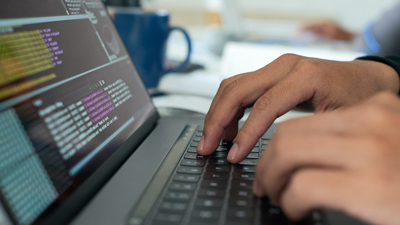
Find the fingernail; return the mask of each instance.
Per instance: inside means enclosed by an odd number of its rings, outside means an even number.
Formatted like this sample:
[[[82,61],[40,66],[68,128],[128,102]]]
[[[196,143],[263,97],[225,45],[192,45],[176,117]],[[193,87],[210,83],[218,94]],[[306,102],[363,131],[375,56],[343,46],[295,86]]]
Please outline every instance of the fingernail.
[[[262,197],[263,193],[262,187],[261,187],[257,181],[254,181],[253,184],[253,192],[256,196],[261,197]]]
[[[204,136],[202,136],[200,141],[199,142],[198,146],[197,151],[203,151],[204,147]]]
[[[227,159],[230,161],[234,160],[235,157],[238,151],[238,144],[236,143],[230,148]]]

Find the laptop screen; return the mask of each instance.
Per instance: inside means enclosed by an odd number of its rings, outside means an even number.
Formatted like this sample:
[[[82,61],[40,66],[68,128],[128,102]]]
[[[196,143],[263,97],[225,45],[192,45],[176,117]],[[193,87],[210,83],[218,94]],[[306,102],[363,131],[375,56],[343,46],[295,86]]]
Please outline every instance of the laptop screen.
[[[55,203],[61,204],[101,165],[138,129],[155,110],[141,80],[100,0],[0,0],[0,164],[0,198],[15,224],[33,224],[44,213],[54,207]]]

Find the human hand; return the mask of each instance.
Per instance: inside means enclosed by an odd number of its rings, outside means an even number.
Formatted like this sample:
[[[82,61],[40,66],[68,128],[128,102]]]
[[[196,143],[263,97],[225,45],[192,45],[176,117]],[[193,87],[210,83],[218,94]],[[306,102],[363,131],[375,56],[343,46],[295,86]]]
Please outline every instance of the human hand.
[[[320,21],[311,23],[304,25],[301,29],[302,32],[310,32],[322,37],[334,40],[344,40],[348,41],[352,39],[355,35],[351,32],[344,29],[332,21],[324,20],[325,21]]]
[[[228,160],[233,163],[237,163],[244,159],[250,152],[259,138],[263,135],[276,118],[282,115],[300,103],[306,101],[313,107],[316,112],[320,112],[353,105],[378,92],[385,90],[390,90],[397,93],[399,89],[399,78],[394,69],[384,64],[372,61],[358,60],[350,62],[340,62],[309,58],[291,54],[287,54],[280,57],[268,65],[256,71],[232,77],[223,81],[212,103],[205,120],[204,135],[198,146],[198,153],[204,155],[212,154],[218,146],[222,136],[225,141],[236,140],[229,152]],[[238,121],[243,115],[245,108],[253,106],[251,113],[238,134]]]
[[[286,121],[280,124],[265,151],[258,163],[254,185],[255,195],[262,196],[268,195],[273,202],[282,208],[286,215],[290,218],[296,220],[300,219],[313,209],[320,208],[330,208],[344,211],[350,214],[373,224],[400,224],[400,120],[400,99],[393,94],[381,93],[371,98],[361,105],[338,111]]]

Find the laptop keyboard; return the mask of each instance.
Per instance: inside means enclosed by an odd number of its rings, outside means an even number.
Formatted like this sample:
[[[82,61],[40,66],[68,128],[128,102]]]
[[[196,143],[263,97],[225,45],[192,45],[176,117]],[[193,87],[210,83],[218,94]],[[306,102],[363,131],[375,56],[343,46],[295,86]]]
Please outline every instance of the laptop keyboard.
[[[255,173],[257,160],[262,154],[269,141],[267,138],[261,138],[246,159],[238,164],[230,164],[227,160],[227,154],[232,144],[228,142],[221,142],[215,153],[209,156],[204,156],[198,155],[196,149],[202,135],[202,128],[198,128],[194,133],[190,143],[184,152],[179,162],[173,173],[152,209],[151,217],[146,224],[163,225],[183,225],[187,224],[194,225],[218,225],[222,224],[237,225],[263,224],[274,225],[288,225],[293,224],[322,225],[323,223],[320,213],[316,211],[305,220],[299,223],[294,223],[288,220],[283,214],[280,208],[273,206],[268,198],[259,199],[252,193],[252,184],[255,178]]]

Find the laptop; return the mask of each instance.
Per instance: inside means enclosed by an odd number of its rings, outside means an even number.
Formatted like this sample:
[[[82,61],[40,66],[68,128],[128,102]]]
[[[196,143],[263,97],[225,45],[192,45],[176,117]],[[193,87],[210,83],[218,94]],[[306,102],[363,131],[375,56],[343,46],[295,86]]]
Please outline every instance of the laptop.
[[[160,118],[132,62],[100,0],[0,0],[0,199],[0,225],[58,224],[86,225],[197,224],[294,224],[285,218],[281,210],[269,203],[268,199],[257,199],[252,195],[251,188],[256,162],[272,135],[275,125],[262,137],[247,159],[236,165],[229,164],[225,159],[231,143],[222,142],[215,154],[205,157],[197,155],[195,150],[202,133],[203,119],[168,117]],[[300,224],[362,224],[338,212],[316,210]]]

